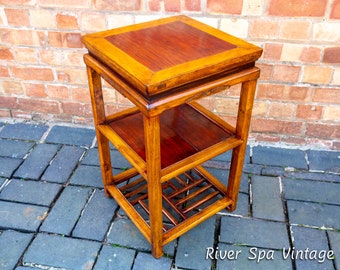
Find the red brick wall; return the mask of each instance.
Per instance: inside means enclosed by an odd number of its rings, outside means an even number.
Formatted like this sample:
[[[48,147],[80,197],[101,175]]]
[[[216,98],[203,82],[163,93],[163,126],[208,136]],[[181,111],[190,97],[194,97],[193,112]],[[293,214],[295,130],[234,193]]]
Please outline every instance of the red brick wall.
[[[91,109],[87,87],[87,79],[82,57],[85,51],[79,39],[82,34],[158,18],[179,13],[188,15],[220,29],[264,47],[264,53],[258,64],[262,71],[257,91],[251,130],[251,139],[259,141],[290,143],[340,149],[340,0],[240,0],[236,1],[230,0],[0,0],[0,117],[11,117],[44,121],[60,121],[87,124],[91,124]],[[233,88],[214,97],[202,101],[225,119],[234,122],[237,103],[238,86]],[[107,110],[111,112],[130,105],[128,101],[106,87]]]

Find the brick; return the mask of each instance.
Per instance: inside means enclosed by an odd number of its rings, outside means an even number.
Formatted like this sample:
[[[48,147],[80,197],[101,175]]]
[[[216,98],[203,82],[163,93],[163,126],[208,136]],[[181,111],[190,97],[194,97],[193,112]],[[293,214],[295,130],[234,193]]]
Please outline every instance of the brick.
[[[306,83],[321,84],[328,84],[330,81],[332,73],[332,69],[328,67],[314,66],[306,66],[304,69],[302,81]]]
[[[334,205],[315,203],[298,201],[288,200],[287,203],[288,208],[288,212],[291,224],[295,224],[312,226],[339,229],[340,227],[340,223],[338,222],[340,218],[340,209],[338,206]]]
[[[206,248],[213,246],[215,226],[215,218],[213,217],[200,224],[199,225],[180,237],[178,241],[177,251],[176,256],[176,260],[175,265],[180,269],[186,268],[193,269],[210,269],[211,265],[211,261],[205,259]]]
[[[74,87],[70,89],[70,93],[71,93],[72,100],[76,101],[87,102],[87,103],[91,102],[90,96],[89,94],[89,90],[88,88],[78,87]]]
[[[88,81],[87,76],[87,74],[84,68],[63,68],[61,69],[57,69],[57,71],[58,81],[62,83],[70,83],[74,84],[87,85]]]
[[[30,11],[30,15],[31,25],[36,28],[56,28],[56,24],[55,15],[54,11],[53,11],[46,9],[38,8],[40,9],[31,9]]]
[[[47,85],[46,88],[47,96],[52,99],[63,100],[68,99],[69,97],[69,91],[68,87],[61,85]]]
[[[336,68],[338,69],[334,69],[333,78],[331,83],[335,85],[340,85],[340,68]]]
[[[122,247],[108,246],[105,245],[101,250],[94,268],[94,270],[110,269],[121,270],[126,270],[131,269],[132,266],[134,262],[136,252],[135,250],[127,249]]]
[[[80,147],[70,146],[64,145],[59,151],[56,156],[51,163],[44,173],[41,179],[45,181],[51,182],[62,183],[66,183],[72,173],[83,153],[84,149]]]
[[[21,159],[16,159],[4,157],[0,157],[0,177],[9,178],[10,178],[19,165],[23,162],[22,161]]]
[[[199,0],[185,0],[184,3],[184,9],[188,11],[201,11],[201,1]]]
[[[316,17],[320,17],[324,16],[327,4],[327,0],[313,0],[302,2],[299,0],[270,0],[268,11],[268,15],[282,16],[295,17],[300,16],[307,17],[305,16]]]
[[[155,260],[153,256],[150,254],[139,252],[135,260],[132,270],[139,270],[158,269],[171,269],[172,261],[172,259],[167,257],[162,257],[157,260]]]
[[[264,49],[263,58],[267,60],[279,60],[281,57],[282,50],[283,46],[283,44],[273,43],[265,43],[264,45]]]
[[[306,135],[315,137],[316,138],[325,138],[329,139],[334,138],[340,138],[340,125],[322,124],[320,124],[308,123],[306,127]]]
[[[317,88],[316,90],[315,88],[315,93],[313,99],[314,102],[331,103],[340,103],[340,102],[337,102],[338,98],[340,94],[340,89],[334,88]]]
[[[4,9],[8,24],[12,26],[19,26],[21,27],[26,26],[26,27],[30,26],[28,11],[27,9],[10,9],[6,8]]]
[[[271,147],[257,146],[253,148],[252,162],[255,164],[260,164],[273,166],[288,167],[292,167],[302,169],[308,169],[307,164],[305,157],[305,152],[300,150],[294,149],[284,149]]]
[[[122,15],[123,14],[107,14],[106,18],[107,20],[108,29],[111,29],[125,26],[133,24],[134,20],[134,17],[130,15],[126,14]],[[150,4],[152,2],[149,2],[149,6]]]
[[[251,127],[253,132],[258,132],[267,133],[265,132],[274,133],[285,134],[296,135],[300,135],[302,130],[302,123],[300,122],[288,121],[284,121],[269,119],[254,118],[252,121]]]
[[[307,21],[282,21],[280,29],[279,37],[283,39],[290,40],[308,40],[311,26],[311,23]]]
[[[227,243],[232,243],[240,245],[244,244],[250,246],[259,246],[263,248],[276,249],[281,249],[284,247],[289,247],[288,236],[286,226],[284,223],[262,220],[228,217],[222,217],[221,222],[221,229],[220,242]]]
[[[37,64],[38,62],[38,54],[36,49],[34,48],[14,48],[13,51],[15,55],[15,60],[18,62],[22,63],[26,63]]]
[[[111,198],[107,198],[102,190],[95,190],[88,202],[81,216],[78,221],[76,226],[73,231],[72,235],[73,237],[89,239],[99,241],[103,241],[106,235],[109,228],[114,215],[117,208],[117,203]]]
[[[321,48],[316,47],[312,47],[308,46],[310,47],[304,47],[301,54],[300,59],[302,62],[313,63],[317,63],[320,61],[321,57]]]
[[[62,66],[63,64],[63,52],[58,50],[50,50],[52,49],[46,50],[42,49],[40,50],[39,51],[40,59],[41,63],[46,64],[53,66]]]
[[[285,86],[284,85],[268,84],[259,84],[259,85],[257,93],[257,98],[260,99],[272,99],[277,100],[282,99],[285,90]]]
[[[161,1],[159,0],[148,0],[148,7],[150,11],[161,11]]]
[[[0,265],[2,270],[10,270],[14,269],[33,237],[33,234],[17,232],[15,231],[4,231],[0,236],[0,246],[3,247],[0,251]]]
[[[12,5],[29,6],[34,5],[36,4],[36,0],[1,0],[1,2],[0,3],[6,5]]]
[[[340,152],[322,151],[308,150],[307,152],[309,163],[310,168],[311,170],[324,171],[338,173],[340,172]]]
[[[276,65],[275,67],[274,65],[272,79],[274,80],[288,82],[296,82],[299,80],[299,76],[301,69],[301,67],[300,66],[284,65]]]
[[[313,28],[313,40],[321,40],[324,42],[322,43],[329,42],[334,42],[336,45],[340,37],[340,22],[337,21],[336,23],[326,22],[314,23]]]
[[[92,187],[103,188],[102,177],[100,167],[96,166],[92,166],[80,165],[71,176],[70,183],[76,185],[87,186]],[[116,174],[118,173],[116,170]]]
[[[24,111],[47,113],[52,114],[52,113],[56,114],[60,113],[59,107],[58,103],[54,101],[50,101],[43,99],[23,98],[18,98],[18,104],[20,109]]]
[[[316,120],[320,119],[323,111],[323,106],[309,105],[299,105],[297,106],[296,117],[299,118],[312,120]]]
[[[325,106],[324,111],[322,118],[324,120],[328,121],[339,122],[340,118],[339,119],[340,113],[340,107],[330,106]]]
[[[59,234],[70,235],[79,218],[84,207],[88,199],[91,194],[91,189],[87,188],[67,186],[63,191],[58,200],[53,207],[40,229],[40,231],[45,232],[51,232]],[[69,206],[72,205],[72,207]]]
[[[48,38],[52,47],[69,48],[83,48],[83,44],[81,42],[81,34],[79,33],[70,32],[66,33],[62,32],[49,32],[48,34]]]
[[[294,240],[294,246],[296,250],[305,250],[309,249],[311,250],[315,250],[319,253],[320,252],[327,252],[329,249],[327,235],[326,237],[326,232],[322,230],[318,230],[314,228],[307,228],[295,226],[292,226],[291,230],[292,232],[292,236]],[[311,260],[307,260],[304,258],[296,257],[295,262],[297,269],[333,269],[333,259],[327,259],[327,256],[323,262],[319,261],[316,259]]]
[[[299,62],[303,50],[303,46],[294,44],[286,43],[283,46],[282,53],[280,59],[282,61]]]
[[[83,8],[90,8],[90,4],[89,1],[85,0],[60,0],[56,1],[52,0],[37,0],[40,6],[49,7],[55,8],[58,7],[65,9]]]
[[[63,65],[66,66],[71,66],[82,67],[84,64],[83,55],[84,57],[84,51],[77,51],[71,50],[73,51],[64,51],[62,61],[63,59]]]
[[[4,47],[0,47],[0,59],[3,60],[13,60],[14,58],[13,54],[12,53],[10,48]]]
[[[42,234],[38,234],[28,249],[23,258],[23,265],[38,265],[45,268],[68,269],[92,269],[97,255],[101,246],[100,243],[92,241],[78,239],[74,239],[56,235]]]
[[[23,95],[24,93],[24,89],[21,83],[20,82],[10,81],[3,81],[3,84],[4,92],[13,95]]]
[[[21,123],[18,123],[14,124],[8,124],[1,130],[0,135],[1,138],[13,139],[35,141],[40,140],[41,138],[47,130],[49,126],[43,125],[38,125]]]
[[[260,116],[264,117],[266,115],[268,108],[268,106],[267,102],[261,102],[255,101],[253,107],[252,116]]]
[[[14,76],[21,79],[26,80],[31,80],[48,81],[52,81],[54,80],[54,76],[52,70],[49,68],[28,67],[27,67],[12,67],[11,70]]]
[[[284,191],[284,195],[287,200],[297,200],[311,202],[315,202],[329,204],[333,204],[340,205],[340,199],[338,195],[340,191],[340,186],[336,183],[306,180],[299,179],[299,180],[288,179],[284,179],[283,183]]]
[[[331,19],[340,19],[340,1],[338,0],[334,0],[332,7],[332,10],[330,16]]]
[[[9,75],[9,74],[7,66],[4,66],[0,65],[0,77],[6,78],[7,77],[8,79]]]
[[[327,63],[338,64],[340,63],[340,47],[329,47],[331,48],[326,48],[324,54],[323,58],[323,62]]]
[[[242,15],[248,15],[253,16],[257,15],[258,16],[263,15],[265,8],[265,0],[243,0],[243,4]]]
[[[2,227],[15,230],[19,230],[29,232],[35,232],[39,227],[49,209],[47,207],[25,204],[10,202],[0,201],[0,223]]]
[[[268,117],[275,118],[286,119],[291,119],[296,109],[296,105],[294,104],[286,103],[272,102],[269,106]]]
[[[261,84],[261,81],[267,81],[271,79],[272,72],[273,70],[273,66],[272,64],[258,63],[255,65],[260,68],[261,71],[259,80],[259,84]]]
[[[277,38],[279,31],[279,23],[275,21],[259,19],[255,19],[257,20],[253,20],[250,24],[249,32],[249,36],[252,38],[273,39],[277,39]]]
[[[58,184],[40,182],[36,181],[22,180],[13,179],[4,189],[0,194],[0,199],[9,201],[18,202],[43,206],[50,206],[56,197],[61,188],[61,185],[56,185]]]
[[[44,35],[44,33],[39,31],[30,30],[14,29],[9,29],[11,30],[7,30],[7,36],[8,40],[5,40],[8,42],[16,45],[29,46],[42,46],[46,45]]]
[[[94,7],[97,9],[102,10],[106,10],[125,11],[136,11],[141,9],[141,1],[139,0],[130,0],[124,1],[114,0],[110,1],[102,0],[95,0],[94,3]]]
[[[58,13],[56,16],[56,20],[58,29],[79,29],[79,26],[78,19],[76,14],[71,14],[67,13],[63,14],[64,13]]]
[[[164,0],[164,7],[165,11],[170,12],[180,12],[181,10],[181,0]]]
[[[18,99],[14,97],[10,97],[2,96],[0,98],[0,106],[1,108],[5,108],[14,109],[18,107],[17,100]]]
[[[25,83],[26,95],[32,97],[43,98],[47,97],[46,91],[45,90],[45,86],[42,84],[37,84]]]
[[[84,31],[102,31],[106,29],[106,20],[105,15],[104,17],[102,13],[98,13],[90,12],[92,13],[87,12],[83,12],[81,15],[81,29]]]
[[[221,30],[230,34],[236,36],[240,38],[247,38],[248,34],[248,30],[249,24],[247,20],[242,19],[238,19],[234,18],[232,19],[222,18],[221,21],[220,30]]]
[[[207,0],[207,8],[208,12],[213,13],[217,13],[236,14],[241,14],[242,11],[243,1],[234,1],[228,0],[224,1],[216,0]]]
[[[0,139],[0,156],[5,157],[16,158],[23,159],[29,151],[34,145],[34,143],[32,142],[28,142],[13,140],[6,140]],[[0,133],[0,138],[1,136],[1,131]]]
[[[66,102],[66,101],[62,103],[62,108],[64,113],[67,114],[80,116],[84,116],[88,117],[92,116],[92,109],[91,104],[87,103],[88,104],[84,104],[77,102]]]
[[[291,86],[287,86],[285,89],[285,93],[284,98],[289,100],[296,101],[310,101],[311,99],[311,97],[312,89],[308,88],[309,87]]]

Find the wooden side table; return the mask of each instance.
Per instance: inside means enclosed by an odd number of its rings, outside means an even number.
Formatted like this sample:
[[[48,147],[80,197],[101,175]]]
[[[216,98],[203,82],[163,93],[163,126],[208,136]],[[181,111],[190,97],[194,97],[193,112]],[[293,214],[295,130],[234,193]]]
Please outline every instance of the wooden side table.
[[[240,183],[255,91],[259,71],[254,62],[261,56],[262,49],[185,16],[176,16],[168,18],[87,35],[81,39],[89,51],[84,57],[87,68],[100,161],[106,195],[113,197],[151,244],[153,257],[159,258],[163,254],[162,247],[198,224],[225,208],[229,211],[235,210]],[[236,127],[230,125],[197,103],[197,99],[220,92],[228,87],[242,82]],[[112,115],[105,115],[101,78],[111,85],[136,106]],[[233,150],[228,185],[224,185],[203,167],[202,163],[229,150]],[[112,175],[109,140],[134,167],[116,175]]]

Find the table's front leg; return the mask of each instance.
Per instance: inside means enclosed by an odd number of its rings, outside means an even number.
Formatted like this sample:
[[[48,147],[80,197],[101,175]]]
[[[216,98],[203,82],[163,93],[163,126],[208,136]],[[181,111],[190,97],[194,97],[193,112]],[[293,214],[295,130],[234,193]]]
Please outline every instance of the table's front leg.
[[[246,150],[252,112],[257,80],[250,80],[242,83],[238,112],[236,127],[236,133],[239,137],[243,139],[243,143],[237,147],[233,149],[232,153],[232,157],[229,176],[227,194],[233,201],[232,205],[228,209],[228,211],[234,211],[236,208],[240,184],[242,176],[242,172]]]
[[[154,257],[158,258],[163,255],[162,246],[163,248],[163,234],[162,227],[163,229],[162,218],[162,188],[160,180],[161,166],[160,132],[160,122],[159,115],[151,117],[144,116],[144,130],[146,153],[146,163],[149,206],[151,236],[152,253]]]
[[[109,142],[107,138],[98,130],[98,125],[104,124],[106,119],[102,89],[101,78],[99,74],[94,70],[91,67],[87,66],[87,70],[89,85],[92,106],[93,112],[94,122],[96,130],[96,134],[98,145],[98,150],[101,169],[103,181],[104,191],[106,196],[109,197],[107,190],[107,185],[112,184],[112,168],[110,156],[110,151]]]

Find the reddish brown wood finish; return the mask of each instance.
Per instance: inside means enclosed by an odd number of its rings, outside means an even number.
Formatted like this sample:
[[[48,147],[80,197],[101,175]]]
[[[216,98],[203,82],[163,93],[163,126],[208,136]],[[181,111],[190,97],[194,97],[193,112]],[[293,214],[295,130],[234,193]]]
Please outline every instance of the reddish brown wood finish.
[[[218,212],[225,208],[232,212],[236,207],[256,84],[260,70],[253,65],[263,50],[255,46],[184,16],[177,16],[169,18],[112,30],[85,36],[82,40],[90,52],[83,57],[88,69],[89,84],[98,144],[98,148],[105,192],[116,200],[152,246],[152,254],[158,259],[163,253],[163,246]],[[195,102],[199,98],[217,93],[230,86],[242,82],[242,87],[236,127],[232,126]],[[101,77],[137,106],[112,115],[105,116]],[[201,166],[202,163],[228,150],[233,150],[228,186],[224,185]],[[134,167],[117,175],[112,175],[109,140]]]

